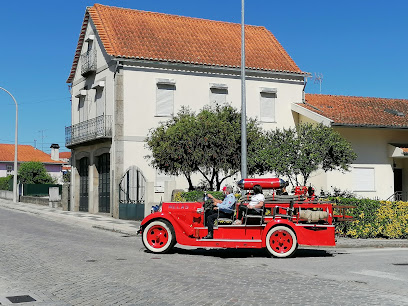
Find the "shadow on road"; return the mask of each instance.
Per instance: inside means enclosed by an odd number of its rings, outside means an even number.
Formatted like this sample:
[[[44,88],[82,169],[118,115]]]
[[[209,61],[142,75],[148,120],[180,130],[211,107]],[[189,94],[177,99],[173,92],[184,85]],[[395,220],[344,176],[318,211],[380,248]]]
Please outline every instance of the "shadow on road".
[[[202,248],[190,249],[186,249],[178,247],[174,247],[171,253],[174,254],[186,255],[205,256],[217,257],[225,259],[234,258],[261,258],[270,257],[269,253],[264,249],[208,249]],[[302,258],[325,257],[333,257],[333,254],[324,250],[310,249],[298,249],[293,258]]]

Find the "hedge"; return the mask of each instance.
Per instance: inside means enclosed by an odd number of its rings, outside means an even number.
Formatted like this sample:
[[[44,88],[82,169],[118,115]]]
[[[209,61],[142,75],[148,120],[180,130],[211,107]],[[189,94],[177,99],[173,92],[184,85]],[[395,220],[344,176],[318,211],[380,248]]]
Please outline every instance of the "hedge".
[[[347,210],[347,214],[353,216],[355,220],[352,222],[343,222],[336,224],[336,230],[339,235],[355,238],[408,238],[408,202],[404,202],[400,201],[396,202],[384,201],[379,201],[367,199],[345,198],[335,198],[336,202],[341,205],[353,205],[357,208],[349,209]]]

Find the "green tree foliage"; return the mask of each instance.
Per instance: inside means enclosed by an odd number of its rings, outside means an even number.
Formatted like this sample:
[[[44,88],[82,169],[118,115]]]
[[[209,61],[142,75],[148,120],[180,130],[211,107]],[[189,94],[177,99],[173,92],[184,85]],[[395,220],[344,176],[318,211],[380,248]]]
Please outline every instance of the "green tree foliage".
[[[329,127],[323,125],[301,124],[296,128],[282,129],[278,129],[266,132],[266,140],[263,146],[259,144],[257,162],[263,164],[262,172],[273,172],[280,176],[288,177],[292,185],[306,185],[311,173],[321,168],[325,172],[332,170],[348,171],[350,165],[357,157],[352,148],[350,143],[342,138],[340,134]]]
[[[40,162],[31,161],[31,162],[22,163],[18,170],[18,176],[20,183],[25,184],[49,184],[54,183],[54,180],[46,170],[43,164]]]
[[[0,180],[0,190],[7,190],[11,191],[12,189],[12,187],[13,175],[10,175],[6,177],[1,177]]]
[[[184,175],[189,183],[189,190],[193,190],[194,186],[190,176],[196,172],[202,175],[212,191],[214,187],[218,190],[225,179],[234,175],[241,170],[241,114],[234,108],[230,106],[214,108],[204,107],[197,115],[187,108],[182,108],[178,114],[168,121],[163,123],[157,128],[151,130],[146,140],[147,148],[152,152],[147,157],[153,167],[167,174],[174,175]],[[251,119],[247,122],[248,158],[254,150],[252,146],[263,133],[256,120]],[[253,173],[253,166],[248,172]]]

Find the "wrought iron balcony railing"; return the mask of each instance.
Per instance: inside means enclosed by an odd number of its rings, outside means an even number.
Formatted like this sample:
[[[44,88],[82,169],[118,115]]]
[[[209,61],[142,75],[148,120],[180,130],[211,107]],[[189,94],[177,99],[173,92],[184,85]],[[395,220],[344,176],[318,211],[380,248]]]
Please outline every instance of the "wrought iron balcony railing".
[[[96,72],[97,66],[96,53],[96,49],[92,49],[80,55],[82,56],[80,57],[81,61],[81,75],[86,75],[89,73]]]
[[[95,118],[72,125],[65,128],[66,146],[68,147],[77,144],[91,141],[102,138],[112,138],[112,116],[103,115]]]

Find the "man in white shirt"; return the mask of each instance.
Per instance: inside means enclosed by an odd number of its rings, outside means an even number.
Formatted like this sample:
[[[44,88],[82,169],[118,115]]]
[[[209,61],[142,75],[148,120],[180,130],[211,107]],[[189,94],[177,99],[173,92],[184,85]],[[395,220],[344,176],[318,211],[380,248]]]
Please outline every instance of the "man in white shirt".
[[[247,204],[249,205],[240,204],[239,206],[239,210],[237,219],[234,221],[233,225],[238,225],[242,224],[242,216],[244,211],[246,214],[261,215],[262,213],[263,208],[265,199],[264,195],[262,193],[262,187],[259,185],[255,185],[253,188],[254,194],[251,198],[251,201]]]

